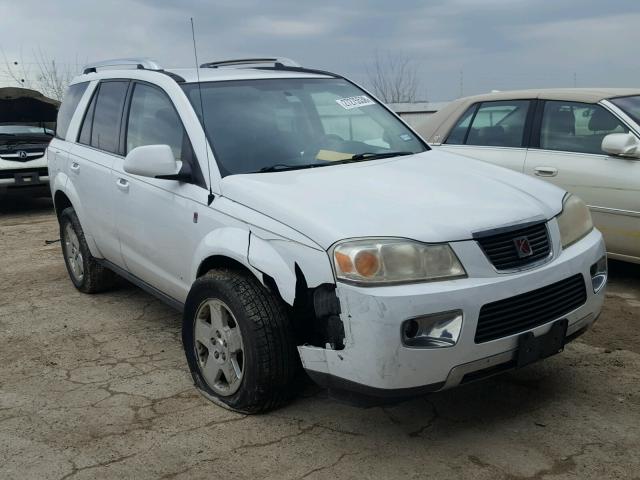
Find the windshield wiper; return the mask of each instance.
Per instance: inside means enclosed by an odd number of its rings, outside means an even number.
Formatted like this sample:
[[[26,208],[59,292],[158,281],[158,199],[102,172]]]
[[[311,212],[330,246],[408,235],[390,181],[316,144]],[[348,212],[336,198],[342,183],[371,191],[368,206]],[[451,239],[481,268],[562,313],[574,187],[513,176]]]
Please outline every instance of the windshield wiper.
[[[392,152],[381,152],[377,153],[373,152],[367,152],[356,154],[349,158],[325,163],[313,164],[303,164],[299,165],[291,164],[277,164],[265,167],[251,173],[261,173],[283,171],[303,169],[309,168],[322,167],[339,164],[349,163],[374,159],[389,158],[399,156],[411,155],[415,152],[405,151],[396,151]]]
[[[343,163],[347,163],[351,161],[357,161],[374,159],[389,158],[398,156],[402,156],[411,155],[415,152],[405,151],[393,151],[391,152],[365,152],[353,155],[351,158],[340,162]]]
[[[293,170],[318,167],[325,165],[321,164],[303,164],[299,165],[291,164],[277,164],[265,167],[264,167],[254,172],[249,173],[261,173],[282,171]]]

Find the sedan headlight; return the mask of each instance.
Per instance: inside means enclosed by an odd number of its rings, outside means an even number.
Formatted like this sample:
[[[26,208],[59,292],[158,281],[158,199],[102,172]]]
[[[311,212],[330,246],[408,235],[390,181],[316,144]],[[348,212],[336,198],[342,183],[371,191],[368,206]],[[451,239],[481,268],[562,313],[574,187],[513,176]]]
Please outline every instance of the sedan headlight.
[[[466,273],[452,249],[446,244],[425,244],[413,241],[401,239],[365,239],[341,242],[333,249],[333,255],[337,279],[363,284],[378,284],[429,281],[440,279],[447,279],[465,277]]]
[[[574,195],[567,195],[564,200],[563,205],[563,211],[557,216],[557,220],[560,231],[561,241],[563,248],[567,247],[581,239],[593,230],[592,218],[589,210],[585,203],[578,197]]]

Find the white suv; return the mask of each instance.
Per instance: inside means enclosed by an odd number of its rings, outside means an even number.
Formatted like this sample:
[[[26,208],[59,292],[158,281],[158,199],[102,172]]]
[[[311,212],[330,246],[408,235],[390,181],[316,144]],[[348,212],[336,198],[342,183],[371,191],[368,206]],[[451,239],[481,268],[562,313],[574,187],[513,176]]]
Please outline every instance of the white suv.
[[[87,294],[108,288],[115,272],[183,311],[183,345],[195,384],[206,397],[233,410],[252,413],[274,408],[290,397],[300,362],[312,379],[337,394],[347,392],[350,398],[400,397],[449,388],[555,354],[596,320],[602,305],[607,273],[603,241],[582,201],[553,185],[478,161],[430,149],[410,128],[359,86],[336,74],[303,68],[285,59],[253,59],[204,64],[198,69],[163,71],[154,61],[133,59],[92,64],[72,83],[62,108],[76,112],[64,121],[65,139],[53,139],[48,151],[51,188],[60,225],[64,258],[73,284]]]

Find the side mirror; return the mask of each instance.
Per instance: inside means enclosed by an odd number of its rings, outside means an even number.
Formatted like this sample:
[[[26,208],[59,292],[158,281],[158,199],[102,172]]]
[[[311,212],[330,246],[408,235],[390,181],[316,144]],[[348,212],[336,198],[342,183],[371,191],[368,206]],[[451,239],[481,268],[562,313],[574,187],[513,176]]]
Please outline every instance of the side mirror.
[[[640,158],[640,142],[636,136],[630,133],[614,133],[606,136],[604,138],[601,146],[602,150],[608,154],[618,156],[630,158]]]
[[[129,152],[125,158],[123,168],[125,172],[146,177],[156,178],[171,177],[178,174],[179,166],[169,145],[147,145],[134,148]]]

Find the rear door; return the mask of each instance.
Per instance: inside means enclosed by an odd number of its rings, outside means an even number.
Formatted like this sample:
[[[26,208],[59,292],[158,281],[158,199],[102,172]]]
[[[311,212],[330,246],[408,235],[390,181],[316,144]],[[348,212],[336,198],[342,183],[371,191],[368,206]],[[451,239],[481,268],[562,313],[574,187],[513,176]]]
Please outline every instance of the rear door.
[[[640,176],[640,161],[606,155],[600,147],[603,139],[607,134],[629,132],[627,125],[601,105],[595,104],[555,100],[541,102],[538,111],[534,136],[526,160],[526,173],[551,182],[579,196],[590,206],[595,224],[604,234],[608,252],[619,255],[640,256],[640,198],[637,193]]]
[[[523,100],[489,101],[474,104],[462,115],[440,147],[445,150],[492,163],[521,172],[524,170],[529,127],[532,120],[532,100]]]
[[[120,129],[124,104],[130,82],[126,80],[107,80],[99,83],[85,113],[80,129],[76,145],[70,150],[67,170],[80,199],[83,213],[81,220],[85,235],[91,235],[102,256],[118,266],[124,266],[120,250],[119,242],[114,221],[114,186],[111,179],[111,170],[115,161],[118,157],[118,148],[120,140]]]

